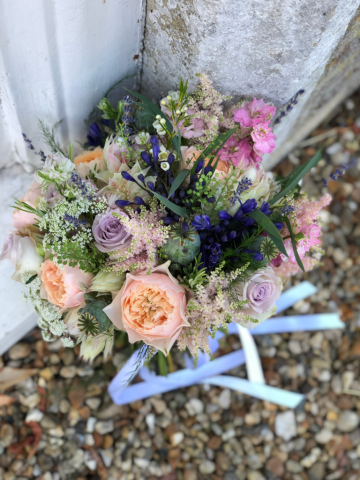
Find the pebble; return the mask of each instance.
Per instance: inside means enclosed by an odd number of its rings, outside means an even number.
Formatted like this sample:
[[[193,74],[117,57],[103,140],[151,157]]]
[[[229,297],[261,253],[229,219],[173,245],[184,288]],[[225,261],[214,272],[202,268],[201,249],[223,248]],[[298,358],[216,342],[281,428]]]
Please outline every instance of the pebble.
[[[340,412],[340,413],[337,420],[337,428],[342,432],[347,433],[351,432],[357,428],[359,424],[359,415],[353,411],[349,410],[344,410]]]
[[[170,442],[173,447],[175,447],[183,442],[184,438],[184,434],[181,432],[176,432],[170,436]]]
[[[266,480],[266,478],[260,473],[262,472],[254,471],[248,471],[247,476],[247,480]]]
[[[286,441],[288,441],[292,438],[296,436],[297,433],[296,428],[296,421],[294,412],[291,409],[282,413],[278,413],[275,418],[275,431],[276,435]]]
[[[323,444],[327,444],[333,437],[333,433],[330,431],[325,429],[321,429],[315,436],[315,439],[318,443]]]
[[[195,398],[191,398],[185,405],[185,407],[189,415],[192,416],[198,415],[203,413],[204,411],[204,406],[203,402],[199,399]]]
[[[244,420],[246,425],[252,426],[255,425],[259,424],[261,420],[261,417],[259,412],[251,412],[246,414]]]
[[[8,350],[8,355],[11,360],[20,360],[25,358],[28,357],[31,352],[31,346],[29,343],[21,342],[10,348],[9,352]]]
[[[219,407],[225,410],[229,409],[231,404],[231,393],[229,389],[223,389],[218,398],[218,402]]]
[[[92,410],[96,410],[100,407],[101,403],[101,398],[93,397],[94,398],[89,398],[85,400],[86,405],[88,405],[91,409]]]
[[[7,423],[6,423],[1,426],[0,431],[0,442],[2,446],[7,447],[13,443],[14,435],[14,430],[13,426]]]
[[[25,420],[26,423],[31,422],[35,422],[39,423],[42,419],[44,417],[44,413],[38,409],[34,409],[36,408],[29,410],[27,413]]]
[[[167,407],[166,402],[163,400],[159,399],[155,397],[152,397],[150,400],[157,414],[163,414],[165,411]]]
[[[149,434],[152,436],[156,435],[155,434],[155,416],[153,413],[149,413],[146,417],[145,420],[149,430]]]
[[[60,376],[61,376],[64,378],[70,379],[75,377],[77,368],[75,365],[70,365],[72,366],[66,366],[61,368],[60,372]]]
[[[114,431],[114,424],[113,420],[108,420],[104,421],[98,421],[95,426],[95,431],[101,435],[104,435],[113,431]]]
[[[199,472],[204,475],[213,473],[216,469],[215,463],[209,460],[202,460],[200,463],[199,468]]]
[[[290,459],[291,460],[286,461],[285,466],[287,471],[288,471],[292,473],[299,473],[303,471],[303,468],[301,464],[300,463]]]
[[[325,464],[321,462],[317,462],[307,471],[310,480],[323,480],[325,477],[326,471]]]

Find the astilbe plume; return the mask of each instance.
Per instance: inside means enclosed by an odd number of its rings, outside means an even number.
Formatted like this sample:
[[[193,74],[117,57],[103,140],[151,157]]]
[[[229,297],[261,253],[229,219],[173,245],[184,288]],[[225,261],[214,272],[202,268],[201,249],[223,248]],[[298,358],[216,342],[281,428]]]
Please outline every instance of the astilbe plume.
[[[312,269],[319,263],[316,259],[309,256],[308,253],[312,249],[318,250],[321,243],[319,238],[321,235],[321,228],[318,224],[319,215],[321,210],[331,203],[331,196],[327,194],[317,201],[310,200],[305,196],[297,199],[294,211],[289,217],[290,223],[295,236],[304,235],[297,242],[297,251],[303,263],[306,272]],[[300,268],[297,263],[290,238],[286,238],[291,234],[285,226],[281,233],[284,239],[284,245],[289,256],[288,259],[283,253],[271,262],[276,274],[282,277],[288,277],[298,272]]]
[[[191,123],[190,127],[185,127],[184,138],[188,138],[186,128],[190,131],[195,127],[199,130],[203,131],[203,135],[195,137],[193,143],[206,145],[214,139],[218,135],[220,122],[223,120],[223,109],[222,105],[223,101],[232,97],[221,95],[212,85],[212,83],[206,75],[202,74],[197,74],[199,81],[199,86],[197,91],[189,98],[188,107],[189,107],[188,114],[191,115]],[[192,143],[190,136],[190,143]]]
[[[240,301],[234,300],[234,295],[230,288],[234,281],[245,272],[249,264],[247,264],[242,267],[230,273],[225,274],[221,269],[221,265],[210,274],[205,285],[201,284],[197,285],[194,291],[194,298],[188,301],[186,316],[192,328],[187,329],[183,329],[178,339],[178,346],[180,350],[184,350],[188,348],[191,354],[196,358],[200,349],[211,354],[208,342],[209,332],[214,336],[216,332],[220,327],[224,327],[236,317],[238,323],[244,322],[245,323],[251,320],[241,309],[248,301]]]
[[[147,269],[149,275],[151,272],[151,268],[156,265],[157,257],[157,250],[164,245],[169,235],[169,227],[164,225],[161,219],[166,216],[166,211],[164,207],[158,203],[153,196],[149,201],[149,210],[142,206],[136,211],[129,207],[126,209],[129,216],[130,217],[126,218],[115,213],[112,214],[118,217],[121,221],[128,233],[132,234],[132,241],[129,247],[125,251],[117,252],[112,252],[110,261],[107,266],[107,270],[123,273],[126,271],[137,271]]]

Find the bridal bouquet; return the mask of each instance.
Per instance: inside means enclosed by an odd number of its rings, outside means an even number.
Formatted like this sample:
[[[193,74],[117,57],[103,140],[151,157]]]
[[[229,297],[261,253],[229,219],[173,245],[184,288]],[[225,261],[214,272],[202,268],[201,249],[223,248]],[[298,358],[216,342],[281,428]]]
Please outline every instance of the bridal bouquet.
[[[180,82],[179,91],[170,91],[157,105],[132,90],[114,109],[106,97],[99,103],[102,119],[91,124],[86,149],[74,157],[72,145],[64,152],[54,139],[51,143],[53,150],[49,155],[36,151],[31,141],[23,134],[28,146],[42,157],[43,163],[24,197],[15,202],[12,224],[14,228],[5,241],[1,257],[10,259],[16,265],[13,279],[28,285],[27,295],[39,316],[39,323],[44,339],[50,341],[60,337],[65,347],[80,345],[80,355],[90,360],[103,351],[104,358],[110,353],[116,334],[139,347],[147,359],[156,353],[168,355],[175,343],[180,350],[187,350],[196,357],[200,351],[209,351],[208,338],[231,322],[236,322],[247,328],[252,328],[274,314],[284,278],[301,270],[310,270],[318,261],[321,231],[318,220],[320,210],[331,202],[328,194],[319,201],[311,201],[300,191],[299,180],[322,159],[320,153],[305,164],[298,167],[286,178],[276,178],[261,167],[262,155],[273,151],[275,138],[271,124],[277,108],[261,100],[243,101],[225,113],[221,104],[227,98],[218,93],[206,76],[200,74],[198,91],[189,94],[186,83]]]

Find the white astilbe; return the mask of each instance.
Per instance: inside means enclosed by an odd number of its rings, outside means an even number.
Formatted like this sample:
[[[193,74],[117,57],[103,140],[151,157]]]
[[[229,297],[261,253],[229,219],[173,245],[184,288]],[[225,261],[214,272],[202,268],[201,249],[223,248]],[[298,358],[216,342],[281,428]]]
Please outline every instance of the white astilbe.
[[[180,350],[184,350],[188,348],[192,355],[197,357],[200,349],[211,354],[208,342],[209,333],[213,338],[220,327],[224,327],[236,317],[238,323],[245,323],[249,321],[249,316],[245,314],[242,308],[247,302],[234,299],[234,294],[229,288],[234,281],[246,271],[248,263],[241,268],[226,274],[221,271],[221,265],[210,274],[208,278],[208,282],[204,285],[197,285],[194,292],[194,298],[188,302],[186,315],[191,327],[183,329],[178,339],[178,346]]]

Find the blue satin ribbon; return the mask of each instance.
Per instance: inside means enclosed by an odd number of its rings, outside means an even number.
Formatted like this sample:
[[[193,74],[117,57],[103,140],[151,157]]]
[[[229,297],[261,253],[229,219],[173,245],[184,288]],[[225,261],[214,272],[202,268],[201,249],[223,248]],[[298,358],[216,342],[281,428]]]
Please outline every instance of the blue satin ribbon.
[[[228,327],[228,334],[239,334],[244,349],[233,352],[211,361],[208,354],[200,353],[196,368],[192,359],[185,355],[186,368],[170,374],[166,377],[156,375],[147,368],[142,367],[139,371],[142,382],[126,387],[126,380],[138,360],[136,351],[110,383],[108,391],[114,403],[122,405],[180,388],[191,386],[195,384],[209,384],[231,389],[266,401],[290,408],[296,408],[305,400],[304,395],[266,385],[257,349],[252,336],[278,333],[332,329],[343,329],[344,325],[336,313],[330,314],[318,314],[277,317],[268,320],[250,330],[232,322]],[[281,295],[277,303],[277,312],[283,311],[300,301],[315,293],[318,289],[308,282],[304,282],[288,290]],[[247,366],[248,380],[221,374],[244,364]],[[219,348],[219,341],[225,334],[218,331],[214,339],[209,338],[209,343],[212,354]]]

